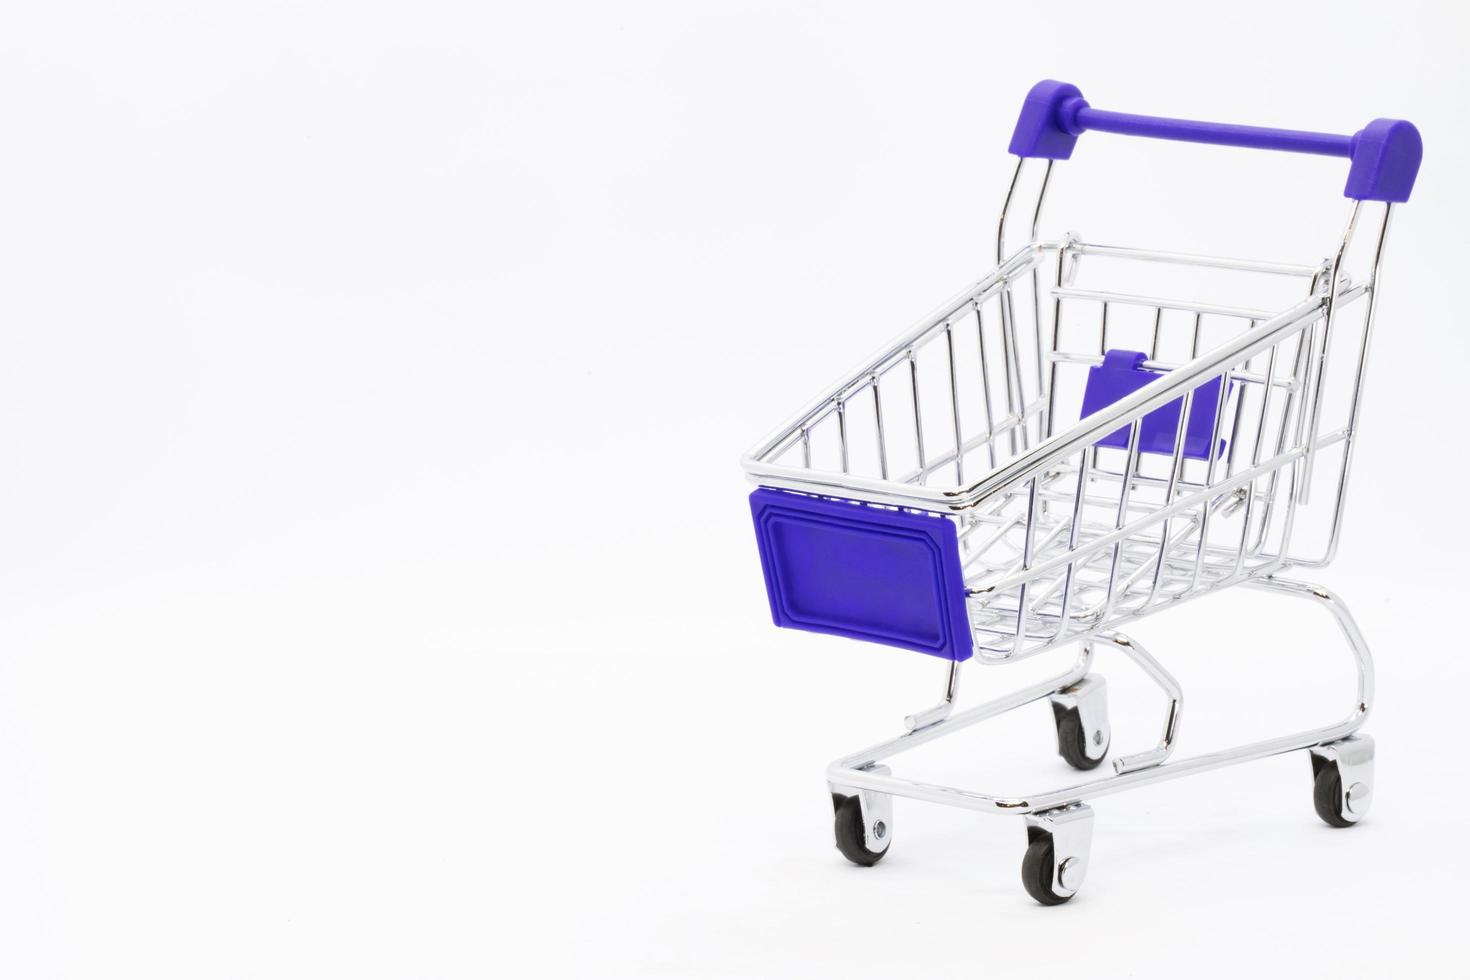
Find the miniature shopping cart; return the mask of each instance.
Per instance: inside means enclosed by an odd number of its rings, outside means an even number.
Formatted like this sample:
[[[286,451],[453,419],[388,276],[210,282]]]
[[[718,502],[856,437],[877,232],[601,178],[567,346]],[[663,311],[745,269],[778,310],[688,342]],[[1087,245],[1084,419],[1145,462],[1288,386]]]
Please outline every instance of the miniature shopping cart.
[[[1352,826],[1372,800],[1373,741],[1356,733],[1369,713],[1373,682],[1370,652],[1345,605],[1324,588],[1281,577],[1292,566],[1326,566],[1337,551],[1378,290],[1378,275],[1393,205],[1408,199],[1422,155],[1419,133],[1408,121],[1377,119],[1351,137],[1156,118],[1093,109],[1073,85],[1044,80],[1028,93],[1009,148],[1019,159],[999,221],[996,268],[862,364],[751,451],[743,460],[772,615],[778,626],[834,634],[916,651],[949,661],[943,702],[907,718],[907,733],[835,761],[828,769],[838,849],[857,865],[874,865],[892,845],[894,795],[1025,818],[1029,842],[1021,869],[1028,894],[1048,906],[1070,900],[1087,874],[1094,796],[1303,748],[1311,755],[1316,811],[1332,827]],[[1345,230],[1328,259],[1303,265],[1197,256],[1089,243],[1079,238],[1037,239],[1042,204],[1056,161],[1069,158],[1080,133],[1091,131],[1343,157],[1351,161],[1345,193],[1352,203]],[[1181,688],[1164,666],[1121,630],[1128,622],[1238,584],[1316,603],[1334,618],[1355,661],[1358,696],[1336,724],[1185,759],[1173,760],[1182,707]],[[1112,760],[1112,775],[1033,795],[1003,796],[900,778],[883,762],[890,757],[1030,702],[1050,699],[1061,757],[1079,771],[1097,768],[1111,747],[1104,681],[1090,672],[1098,650],[1123,654],[1164,690],[1168,703],[1158,744]],[[1013,663],[1065,645],[1078,646],[1076,664],[1062,675],[952,714],[962,662]],[[1006,250],[1018,224],[1029,230],[1023,245]]]

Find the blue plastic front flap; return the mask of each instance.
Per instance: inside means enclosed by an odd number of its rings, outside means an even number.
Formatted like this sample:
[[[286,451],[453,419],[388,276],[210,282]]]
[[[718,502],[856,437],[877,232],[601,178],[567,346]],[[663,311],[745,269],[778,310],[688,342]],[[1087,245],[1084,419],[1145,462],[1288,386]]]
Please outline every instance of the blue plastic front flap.
[[[750,500],[773,619],[778,626],[838,635],[899,647],[961,662],[972,656],[972,638],[968,624],[956,529],[953,521],[937,516],[761,488],[751,494]]]
[[[1084,394],[1081,416],[1085,418],[1131,394],[1160,377],[1160,373],[1142,368],[1145,353],[1125,350],[1107,350],[1103,363],[1090,369]],[[1208,460],[1210,436],[1213,430],[1219,395],[1219,378],[1214,378],[1195,389],[1185,430],[1184,457]],[[1181,397],[1146,415],[1141,426],[1139,452],[1173,455],[1182,401]],[[1127,449],[1129,442],[1129,427],[1124,426],[1098,441],[1097,445]]]

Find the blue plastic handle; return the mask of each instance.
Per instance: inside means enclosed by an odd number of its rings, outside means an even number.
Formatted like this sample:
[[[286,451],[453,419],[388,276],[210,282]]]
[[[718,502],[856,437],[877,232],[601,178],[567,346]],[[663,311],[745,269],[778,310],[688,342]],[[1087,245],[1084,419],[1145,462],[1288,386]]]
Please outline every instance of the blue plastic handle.
[[[1144,137],[1341,157],[1352,160],[1344,195],[1358,200],[1401,202],[1408,200],[1422,159],[1422,141],[1417,128],[1405,120],[1375,119],[1355,134],[1343,135],[1164,118],[1092,109],[1075,85],[1046,79],[1029,91],[1011,140],[1009,152],[1025,158],[1069,159],[1080,133],[1090,130]]]

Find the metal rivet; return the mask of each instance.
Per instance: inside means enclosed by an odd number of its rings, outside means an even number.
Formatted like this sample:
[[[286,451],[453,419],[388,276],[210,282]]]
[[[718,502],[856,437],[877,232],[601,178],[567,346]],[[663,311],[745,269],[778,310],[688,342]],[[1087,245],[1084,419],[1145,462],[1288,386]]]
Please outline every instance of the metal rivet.
[[[1104,735],[1101,729],[1095,731],[1092,738],[1094,745],[1101,746],[1104,740]]]
[[[1082,859],[1075,857],[1069,857],[1062,861],[1058,868],[1058,884],[1064,889],[1075,890],[1080,886],[1085,868],[1085,863]]]
[[[1360,814],[1366,810],[1372,794],[1371,787],[1365,782],[1356,782],[1350,787],[1345,795],[1345,804],[1348,811]]]
[[[875,838],[880,840],[884,838],[887,829],[885,822],[881,821],[876,822],[873,829]]]

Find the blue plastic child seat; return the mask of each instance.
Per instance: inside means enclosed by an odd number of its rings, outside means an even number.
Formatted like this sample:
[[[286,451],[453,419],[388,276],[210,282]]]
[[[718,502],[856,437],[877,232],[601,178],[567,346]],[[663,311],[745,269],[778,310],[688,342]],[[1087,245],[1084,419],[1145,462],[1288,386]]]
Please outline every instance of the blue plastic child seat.
[[[1159,378],[1161,374],[1142,368],[1145,353],[1126,350],[1107,350],[1103,363],[1090,369],[1086,384],[1081,413],[1083,418],[1090,416]],[[1184,437],[1184,457],[1205,460],[1209,458],[1209,441],[1214,428],[1220,381],[1217,377],[1195,388]],[[1181,397],[1146,415],[1141,423],[1140,452],[1172,455],[1183,401]],[[1097,445],[1128,449],[1129,427],[1124,426],[1098,441]]]

